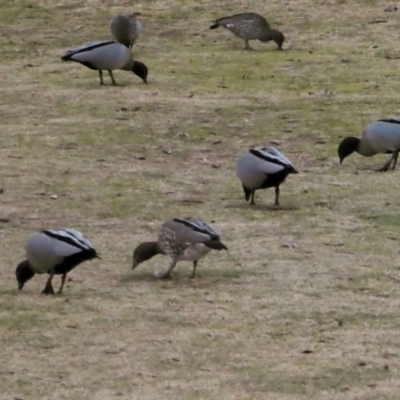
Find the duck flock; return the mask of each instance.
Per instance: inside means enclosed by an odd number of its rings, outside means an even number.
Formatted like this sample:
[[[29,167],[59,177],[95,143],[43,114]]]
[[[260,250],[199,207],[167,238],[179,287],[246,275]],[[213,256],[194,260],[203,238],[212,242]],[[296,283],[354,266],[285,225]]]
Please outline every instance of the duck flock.
[[[61,275],[61,284],[58,292],[61,294],[68,272],[83,262],[101,257],[93,246],[80,232],[73,229],[64,229],[44,230],[36,233],[28,239],[25,249],[26,259],[19,263],[15,271],[19,289],[36,274],[50,274],[42,293],[54,294],[52,280],[54,275]],[[137,246],[133,253],[133,268],[159,254],[166,255],[171,259],[169,267],[157,277],[163,279],[170,279],[172,271],[179,261],[193,261],[193,271],[191,277],[194,278],[198,261],[212,250],[229,250],[213,228],[199,217],[178,217],[167,221],[161,226],[157,240],[143,243]],[[99,73],[100,85],[104,84],[102,71],[108,71],[112,84],[117,85],[112,72],[118,70],[131,71],[147,83],[148,69],[145,64],[133,59],[132,48],[142,31],[142,24],[137,13],[118,15],[110,21],[110,30],[114,40],[92,42],[67,51],[61,60],[77,62]],[[275,188],[275,206],[279,206],[280,185],[284,182],[288,175],[298,173],[291,161],[275,148],[263,146],[246,150],[239,158],[236,165],[236,172],[243,189],[245,199],[254,205],[255,192],[260,189]],[[366,126],[360,138],[346,136],[339,145],[338,152],[340,164],[348,156],[354,152],[367,157],[382,153],[392,154],[389,160],[379,171],[395,170],[400,148],[400,120],[391,118],[375,121]],[[283,33],[270,27],[266,19],[257,13],[244,13],[216,19],[209,29],[225,28],[244,40],[246,50],[251,50],[249,40],[259,40],[263,42],[275,41],[280,51],[285,40]]]

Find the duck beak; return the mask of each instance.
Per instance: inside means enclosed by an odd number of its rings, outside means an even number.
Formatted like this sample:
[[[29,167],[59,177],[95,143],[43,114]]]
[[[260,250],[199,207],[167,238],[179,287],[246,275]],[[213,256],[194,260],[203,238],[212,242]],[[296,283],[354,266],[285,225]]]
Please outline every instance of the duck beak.
[[[18,285],[18,289],[21,290],[22,290],[22,289],[24,285],[24,283],[23,282],[19,282]]]

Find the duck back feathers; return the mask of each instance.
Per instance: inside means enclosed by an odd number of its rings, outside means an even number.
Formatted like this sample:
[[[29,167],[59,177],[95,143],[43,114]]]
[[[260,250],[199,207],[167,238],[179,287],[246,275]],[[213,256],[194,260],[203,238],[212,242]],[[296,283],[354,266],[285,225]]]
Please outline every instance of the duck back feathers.
[[[116,42],[109,40],[107,41],[96,41],[90,42],[72,49],[67,51],[65,55],[60,58],[64,61],[70,61],[72,56],[75,54],[87,52],[95,49],[99,47],[103,47],[111,44]]]
[[[247,38],[254,32],[257,30],[262,29],[267,30],[271,28],[267,20],[262,16],[256,13],[242,13],[217,19],[214,24],[210,26],[210,29],[215,29],[222,26],[231,31],[240,37]]]
[[[281,153],[276,149],[272,147],[261,147],[263,148],[250,149],[249,153],[255,157],[256,159],[261,161],[260,164],[261,168],[267,173],[274,173],[273,171],[277,172],[282,170],[286,170],[290,173],[297,173],[297,172],[291,162]]]
[[[396,119],[383,119],[371,123],[364,130],[360,145],[360,150],[366,152],[375,154],[380,153],[392,153],[400,150],[400,120]],[[365,155],[367,154],[359,153]]]
[[[186,238],[191,234],[193,240],[192,244],[202,243],[207,247],[217,250],[228,249],[220,240],[220,236],[207,224],[201,219],[196,217],[183,218],[185,219],[174,218],[173,221],[186,227],[185,231],[189,231],[184,233]],[[178,229],[181,230],[181,228]]]
[[[210,241],[218,241],[220,236],[207,224],[199,218],[195,217],[191,217],[187,218],[175,218],[164,223],[160,232],[159,240],[161,244],[164,240],[172,241],[180,245],[206,243]]]

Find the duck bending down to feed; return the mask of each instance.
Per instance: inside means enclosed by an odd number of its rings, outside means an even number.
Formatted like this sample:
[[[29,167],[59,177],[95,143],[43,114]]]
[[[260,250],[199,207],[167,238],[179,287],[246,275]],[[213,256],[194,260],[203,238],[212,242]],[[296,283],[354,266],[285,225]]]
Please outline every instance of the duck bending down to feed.
[[[377,171],[387,171],[390,169],[394,170],[395,169],[400,149],[400,119],[396,119],[384,119],[375,121],[369,124],[364,130],[361,139],[354,137],[347,137],[342,140],[338,148],[338,154],[341,165],[345,158],[354,152],[356,152],[363,156],[369,157],[381,153],[387,153],[392,155],[388,162],[381,168]]]
[[[123,44],[112,41],[96,41],[78,47],[68,51],[61,59],[63,61],[73,61],[81,64],[93,70],[99,70],[100,84],[104,86],[102,71],[107,70],[110,76],[113,85],[117,85],[113,75],[114,70],[121,70],[130,71],[134,73],[143,80],[144,83],[147,83],[148,69],[146,65],[138,61],[134,61],[132,55],[131,50]]]
[[[132,13],[130,14],[120,14],[114,17],[110,22],[110,31],[112,36],[116,41],[125,45],[126,47],[131,48],[142,32],[142,26],[141,22],[138,17],[139,13]]]
[[[258,40],[262,42],[268,42],[272,40],[278,45],[278,49],[282,51],[282,47],[285,37],[281,31],[271,28],[267,20],[262,16],[256,13],[244,13],[225,17],[215,20],[213,25],[210,26],[210,29],[216,29],[221,26],[227,29],[245,41],[245,50],[252,50],[249,44],[249,40]]]
[[[254,197],[256,190],[275,187],[275,205],[279,206],[279,195],[280,191],[279,187],[285,180],[289,174],[297,174],[298,172],[287,158],[274,147],[261,147],[247,150],[239,159],[236,166],[237,175],[242,184],[243,189],[246,201],[250,201],[251,206],[255,204]]]
[[[178,261],[193,261],[193,270],[191,278],[195,278],[196,268],[199,260],[208,254],[212,249],[217,250],[228,250],[224,243],[222,243],[218,234],[207,224],[202,219],[195,217],[187,218],[176,218],[166,221],[162,226],[159,233],[157,241],[147,242],[141,243],[133,252],[133,269],[143,262],[159,254],[168,255],[171,259],[171,263],[167,271],[159,277],[163,279],[167,279],[171,278],[171,273]]]
[[[66,279],[67,273],[83,262],[100,257],[90,242],[79,232],[73,229],[58,229],[54,230],[44,230],[36,233],[28,239],[25,249],[26,259],[18,265],[15,272],[19,290],[23,288],[25,283],[29,280],[36,274],[49,274],[50,276],[42,293],[47,294],[54,294],[54,290],[52,284],[52,279],[54,275],[62,275],[59,293],[61,293]]]

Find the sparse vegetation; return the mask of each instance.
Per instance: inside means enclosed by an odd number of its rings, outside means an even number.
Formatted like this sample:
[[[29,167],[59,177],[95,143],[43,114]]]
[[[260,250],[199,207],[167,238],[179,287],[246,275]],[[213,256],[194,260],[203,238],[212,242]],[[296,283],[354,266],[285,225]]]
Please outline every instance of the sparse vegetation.
[[[398,336],[399,320],[399,171],[375,174],[372,170],[381,166],[386,156],[366,158],[354,155],[339,167],[336,150],[342,136],[360,135],[365,124],[377,118],[399,115],[398,12],[385,13],[385,1],[271,1],[267,2],[167,0],[137,2],[132,9],[142,12],[144,33],[134,47],[135,57],[149,66],[149,85],[145,85],[132,73],[117,71],[114,76],[121,87],[99,86],[97,73],[81,66],[62,63],[59,58],[67,49],[92,40],[109,38],[108,22],[112,16],[129,8],[119,1],[12,1],[1,2],[0,133],[0,235],[3,246],[0,255],[0,351],[3,361],[0,369],[1,399],[143,399],[394,399],[400,397]],[[65,227],[82,230],[103,257],[72,270],[63,296],[40,296],[46,277],[36,276],[18,293],[13,270],[23,257],[24,242],[35,229]],[[173,283],[154,280],[153,273],[168,265],[167,257],[158,257],[130,272],[133,248],[143,240],[154,240],[161,223],[170,217],[198,215],[213,224],[230,251],[212,253],[199,264],[196,280],[189,280],[191,263],[179,263]],[[268,144],[272,139],[300,172],[281,185],[281,209],[273,208],[274,190],[258,191],[256,207],[247,205],[234,169],[237,158],[249,146]],[[257,11],[287,36],[289,51],[277,52],[274,44],[253,43],[254,52],[244,52],[242,41],[227,32],[208,30],[212,19],[242,11]]]

